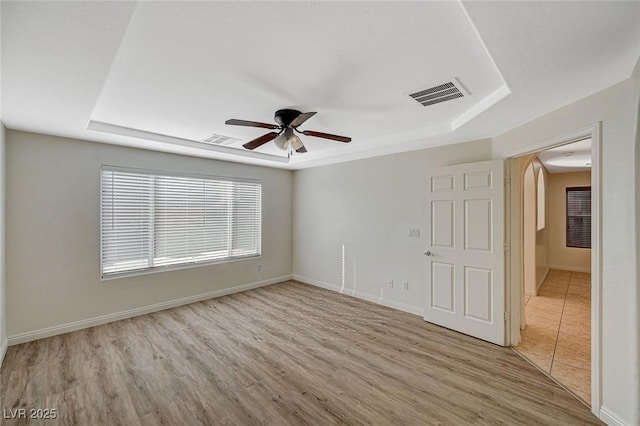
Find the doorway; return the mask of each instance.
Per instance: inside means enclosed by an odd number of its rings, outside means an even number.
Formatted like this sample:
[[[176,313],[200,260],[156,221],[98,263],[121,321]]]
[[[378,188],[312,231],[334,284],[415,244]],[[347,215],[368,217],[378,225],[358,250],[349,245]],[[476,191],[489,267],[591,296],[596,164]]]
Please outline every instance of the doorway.
[[[596,416],[599,410],[600,336],[599,332],[600,310],[600,219],[599,126],[596,125],[542,144],[537,150],[509,159],[509,167],[511,176],[509,238],[511,244],[509,282],[511,306],[510,342],[516,351],[591,407]]]

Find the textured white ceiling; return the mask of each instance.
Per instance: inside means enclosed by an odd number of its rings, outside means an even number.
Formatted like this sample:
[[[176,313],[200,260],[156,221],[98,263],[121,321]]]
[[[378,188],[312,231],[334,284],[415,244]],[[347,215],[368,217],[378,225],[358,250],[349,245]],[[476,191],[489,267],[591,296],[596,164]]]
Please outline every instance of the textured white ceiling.
[[[285,168],[300,168],[493,136],[516,125],[628,78],[640,53],[640,2],[469,2],[67,2],[2,2],[2,119],[7,127],[110,143]],[[261,129],[224,126],[225,119],[234,118],[271,122],[275,110],[289,107],[318,112],[303,128],[351,136],[354,142],[345,144],[304,136],[308,152],[288,159],[270,143],[251,153],[237,146],[219,150],[194,142],[214,133],[250,140],[264,133]],[[406,94],[447,81],[456,76],[472,94],[464,98],[425,108],[410,100]]]

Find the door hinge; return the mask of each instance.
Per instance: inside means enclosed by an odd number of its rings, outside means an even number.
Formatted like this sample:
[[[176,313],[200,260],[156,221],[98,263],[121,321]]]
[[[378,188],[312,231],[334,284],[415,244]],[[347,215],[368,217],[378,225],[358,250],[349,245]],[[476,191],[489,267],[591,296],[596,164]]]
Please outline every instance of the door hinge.
[[[504,177],[504,181],[505,185],[510,185],[511,183],[511,176],[509,175],[505,175]]]
[[[507,252],[511,251],[511,244],[509,243],[504,243],[504,251]]]
[[[509,312],[504,312],[504,319],[505,321],[509,321],[511,318],[511,313]]]

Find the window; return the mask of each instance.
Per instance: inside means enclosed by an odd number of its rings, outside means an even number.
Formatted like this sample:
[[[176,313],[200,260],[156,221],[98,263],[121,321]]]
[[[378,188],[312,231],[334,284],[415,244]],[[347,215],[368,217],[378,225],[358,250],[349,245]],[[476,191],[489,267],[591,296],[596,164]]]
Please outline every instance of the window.
[[[256,256],[261,255],[261,182],[226,178],[178,175],[104,167],[101,173],[101,270],[103,278],[137,272],[170,268],[183,265],[204,263]]]
[[[537,230],[541,230],[545,228],[545,218],[546,208],[545,204],[546,200],[545,184],[543,168],[538,171],[537,186]]]
[[[591,187],[573,187],[571,188],[566,188],[566,211],[567,215],[566,222],[567,229],[566,236],[566,247],[591,248]]]

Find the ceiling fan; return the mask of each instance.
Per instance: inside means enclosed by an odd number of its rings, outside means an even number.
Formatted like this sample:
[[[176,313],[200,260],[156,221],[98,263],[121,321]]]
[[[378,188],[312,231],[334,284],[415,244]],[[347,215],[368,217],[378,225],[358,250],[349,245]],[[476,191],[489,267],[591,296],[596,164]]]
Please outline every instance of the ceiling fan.
[[[274,143],[281,149],[288,150],[290,156],[292,149],[299,153],[303,153],[307,151],[301,140],[294,132],[300,133],[305,135],[333,140],[346,143],[350,142],[352,138],[309,130],[301,131],[297,128],[317,113],[313,112],[302,113],[299,111],[291,109],[282,109],[275,112],[274,120],[279,124],[273,124],[234,119],[227,120],[224,124],[264,128],[275,130],[243,144],[244,148],[252,150],[270,141],[275,139]]]

